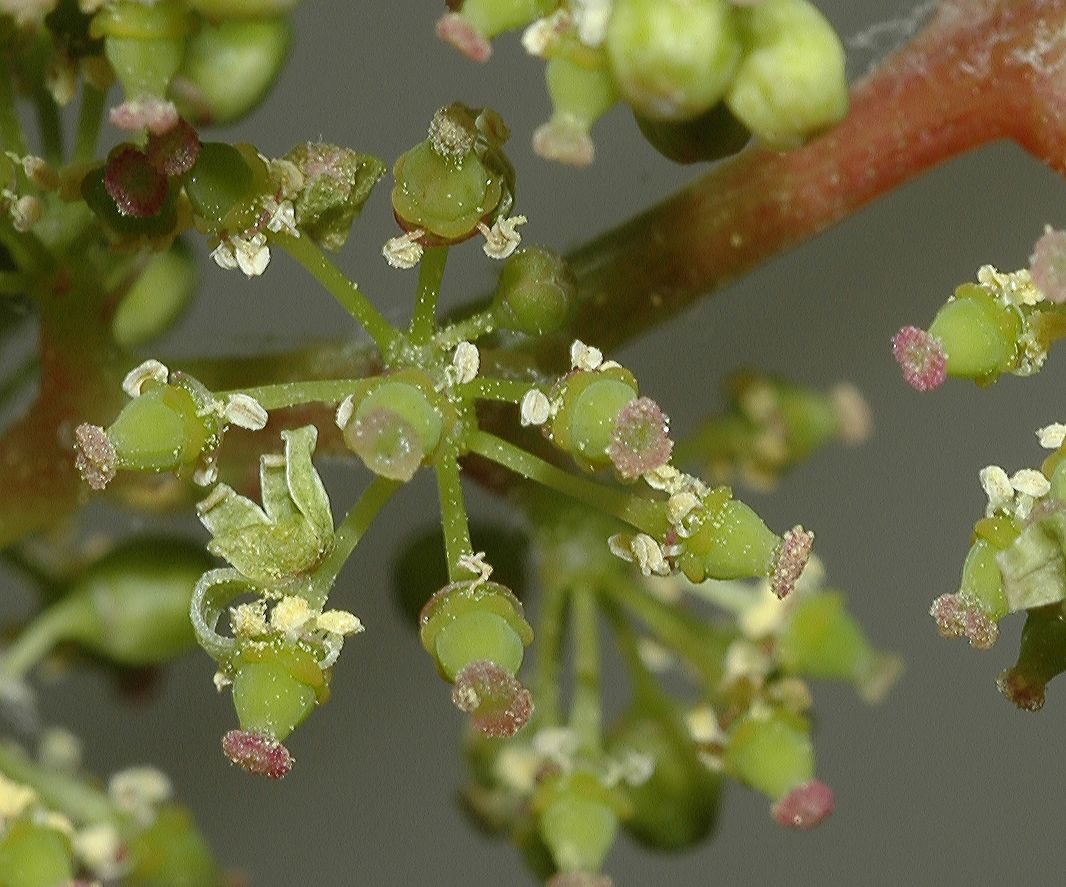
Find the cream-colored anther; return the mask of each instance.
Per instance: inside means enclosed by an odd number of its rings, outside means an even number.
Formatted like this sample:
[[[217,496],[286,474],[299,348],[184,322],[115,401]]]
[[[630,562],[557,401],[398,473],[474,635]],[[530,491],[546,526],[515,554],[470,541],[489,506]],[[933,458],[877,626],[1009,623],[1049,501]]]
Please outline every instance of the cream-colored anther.
[[[419,262],[425,250],[419,240],[426,233],[421,229],[417,229],[399,236],[389,239],[382,248],[382,254],[391,267],[404,270],[412,268]]]
[[[1050,489],[1050,482],[1040,471],[1033,469],[1021,469],[1011,477],[1010,482],[1013,489],[1022,494],[1038,498],[1047,494]]]
[[[580,340],[575,339],[570,348],[571,365],[575,369],[587,371],[595,371],[600,367],[603,361],[602,352],[597,348],[587,345]]]
[[[520,403],[520,422],[521,426],[542,425],[549,419],[551,411],[551,403],[545,394],[538,389],[530,389],[523,397]]]
[[[1036,433],[1041,447],[1049,449],[1056,449],[1062,446],[1066,438],[1066,424],[1058,423],[1054,423],[1039,429]]]
[[[222,411],[224,419],[229,423],[248,430],[260,430],[266,426],[269,418],[268,413],[257,400],[249,395],[241,393],[235,393],[228,396]]]
[[[364,627],[358,617],[348,611],[340,610],[330,610],[322,613],[315,619],[315,627],[333,634],[344,636],[358,633],[363,631]]]
[[[473,343],[464,341],[457,345],[453,354],[452,363],[454,370],[454,381],[460,384],[471,382],[475,378],[480,367],[480,354],[478,349]]]
[[[482,223],[478,222],[478,229],[484,237],[483,252],[490,258],[498,260],[506,259],[515,252],[521,241],[521,237],[516,227],[528,221],[526,216],[518,215],[513,217],[496,219],[491,228]]]
[[[166,384],[169,377],[169,369],[157,359],[148,359],[143,362],[126,374],[122,383],[123,390],[129,397],[134,398],[139,397],[143,386],[148,380]]]

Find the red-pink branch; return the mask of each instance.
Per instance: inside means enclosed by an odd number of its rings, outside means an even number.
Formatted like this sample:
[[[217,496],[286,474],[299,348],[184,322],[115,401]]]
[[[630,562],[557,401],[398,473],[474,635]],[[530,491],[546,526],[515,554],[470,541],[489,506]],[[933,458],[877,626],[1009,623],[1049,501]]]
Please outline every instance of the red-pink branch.
[[[579,307],[568,333],[610,348],[651,327],[759,263],[816,234],[885,193],[948,158],[994,139],[1012,138],[1059,173],[1066,172],[1066,0],[942,0],[931,24],[855,89],[850,115],[838,128],[803,148],[784,155],[754,149],[719,167],[677,195],[579,250],[571,257],[579,282]],[[117,384],[121,371],[102,311],[89,299],[92,318],[79,317],[80,307],[53,292],[42,315],[43,380],[40,396],[28,415],[0,438],[0,549],[76,508],[82,488],[73,466],[70,431],[80,421],[106,422],[121,397]],[[566,351],[553,342],[538,346],[546,366]],[[253,446],[242,454],[253,467]]]
[[[933,20],[909,45],[889,59],[854,90],[849,115],[840,126],[802,148],[782,155],[755,148],[720,166],[673,197],[575,252],[570,258],[579,281],[581,299],[572,334],[607,348],[617,346],[763,261],[828,228],[876,198],[947,159],[994,139],[1012,138],[1061,174],[1066,170],[1066,70],[1060,71],[1066,25],[1066,0],[1022,0],[997,3],[957,0],[941,3]]]

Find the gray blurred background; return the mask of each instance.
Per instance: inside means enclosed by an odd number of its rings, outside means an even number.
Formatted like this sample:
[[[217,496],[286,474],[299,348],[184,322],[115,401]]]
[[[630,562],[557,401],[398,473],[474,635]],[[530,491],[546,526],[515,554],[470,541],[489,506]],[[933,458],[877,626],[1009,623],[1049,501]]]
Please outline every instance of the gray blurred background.
[[[997,694],[994,676],[1013,661],[1023,618],[1005,620],[999,646],[984,655],[939,638],[926,611],[933,597],[956,588],[972,522],[985,506],[976,471],[992,461],[1012,470],[1040,463],[1034,429],[1066,418],[1062,395],[1066,364],[1057,353],[1035,379],[1006,378],[988,391],[961,382],[921,397],[902,383],[887,343],[904,323],[925,326],[952,288],[987,262],[1009,270],[1023,265],[1044,224],[1064,225],[1063,183],[1012,145],[996,145],[940,168],[672,321],[617,355],[666,409],[680,435],[719,403],[718,380],[743,363],[822,387],[847,378],[866,392],[874,412],[875,437],[861,449],[832,449],[783,482],[774,496],[741,493],[778,530],[799,521],[814,529],[832,583],[849,591],[852,608],[877,644],[903,654],[908,670],[882,706],[868,709],[847,687],[816,686],[818,775],[836,790],[837,815],[810,835],[784,832],[770,820],[763,797],[730,787],[716,840],[681,856],[655,857],[620,840],[606,864],[619,887],[647,884],[926,884],[1061,883],[1066,851],[1061,840],[1065,693],[1053,684],[1045,712],[1023,715]],[[298,767],[279,785],[249,778],[223,761],[217,738],[235,722],[229,698],[214,694],[210,659],[196,654],[169,671],[151,703],[130,709],[101,676],[80,676],[41,688],[47,716],[84,737],[88,762],[101,772],[149,760],[169,771],[223,860],[246,871],[255,885],[532,884],[510,847],[484,839],[466,824],[452,802],[463,772],[455,749],[462,724],[413,633],[402,625],[388,596],[392,552],[435,516],[435,490],[427,476],[403,492],[361,546],[334,593],[335,603],[357,612],[369,630],[350,642],[335,671],[333,699],[291,737]],[[309,0],[297,12],[292,62],[267,104],[228,134],[275,156],[308,137],[336,141],[390,160],[419,139],[434,108],[456,99],[501,110],[515,134],[509,151],[520,176],[518,209],[530,218],[522,236],[564,251],[647,206],[697,173],[671,166],[643,142],[627,113],[618,108],[596,128],[597,162],[584,172],[549,165],[531,154],[528,136],[548,112],[540,62],[524,57],[514,38],[501,40],[488,67],[475,67],[432,39],[439,3]],[[348,329],[346,317],[300,270],[279,256],[262,279],[250,282],[205,264],[204,297],[159,351],[169,357],[286,347]],[[387,269],[378,248],[393,232],[386,181],[374,195],[339,262],[392,319],[407,318],[415,277]],[[911,6],[892,0],[818,0],[845,37],[911,14]],[[445,283],[449,305],[488,290],[493,270],[474,248],[453,254]],[[365,479],[355,466],[328,465],[323,469],[339,515]],[[857,77],[891,41],[891,29],[878,29],[874,50],[855,50],[850,72]],[[501,505],[472,489],[475,513],[508,515]]]

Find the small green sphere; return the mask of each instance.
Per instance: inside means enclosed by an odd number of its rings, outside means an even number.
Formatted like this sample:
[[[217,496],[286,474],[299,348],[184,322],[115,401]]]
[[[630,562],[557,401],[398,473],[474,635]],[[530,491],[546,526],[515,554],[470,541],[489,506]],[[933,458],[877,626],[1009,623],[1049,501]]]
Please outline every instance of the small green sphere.
[[[505,261],[494,298],[494,308],[500,328],[533,336],[550,334],[560,329],[567,320],[576,287],[573,276],[564,260],[554,252],[540,247],[533,247],[515,253]]]
[[[522,640],[504,617],[489,611],[471,611],[460,615],[442,628],[436,637],[435,648],[437,662],[447,679],[454,681],[457,675],[472,662],[490,661],[495,663],[514,676],[521,666],[524,654],[524,646]]]

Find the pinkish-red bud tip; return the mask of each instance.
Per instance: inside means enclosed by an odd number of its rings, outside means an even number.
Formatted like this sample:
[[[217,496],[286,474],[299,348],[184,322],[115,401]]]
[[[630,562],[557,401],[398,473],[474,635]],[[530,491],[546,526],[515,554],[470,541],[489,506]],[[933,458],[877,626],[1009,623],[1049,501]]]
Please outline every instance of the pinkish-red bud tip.
[[[487,736],[505,739],[514,736],[529,719],[534,709],[530,693],[514,676],[492,661],[482,660],[470,664],[457,675],[452,692],[452,700],[459,709],[471,714],[474,726]]]
[[[274,780],[281,779],[291,771],[294,761],[290,753],[284,745],[269,735],[253,731],[231,730],[222,737],[222,748],[229,760],[252,774],[264,776]]]
[[[797,525],[785,533],[777,555],[770,581],[772,591],[779,599],[783,599],[793,591],[797,581],[810,558],[813,546],[814,534]]]
[[[941,635],[947,638],[966,637],[974,648],[984,650],[990,649],[998,638],[998,625],[981,608],[966,601],[958,594],[945,594],[936,599],[932,604],[929,612],[934,619]]]
[[[892,339],[893,354],[902,371],[905,381],[918,391],[928,391],[939,387],[946,380],[946,356],[939,342],[925,331],[913,326],[909,326],[901,329]]]
[[[800,830],[809,830],[815,828],[834,812],[834,797],[831,789],[819,780],[812,780],[795,788],[774,803],[771,808],[771,814],[777,823],[785,827]]]
[[[1032,712],[1038,711],[1043,707],[1045,700],[1045,685],[1031,680],[1020,674],[1013,669],[1005,669],[997,679],[997,687],[1003,696],[1009,700],[1021,710]]]
[[[145,154],[131,145],[117,147],[109,156],[105,168],[103,182],[105,189],[114,201],[117,209],[122,215],[143,218],[154,216],[160,211],[167,196],[168,186],[167,179],[151,163]]]
[[[473,62],[484,63],[488,61],[492,51],[490,42],[457,13],[447,13],[438,21],[436,27],[436,33],[439,39],[450,45]]]
[[[146,153],[149,161],[158,172],[169,177],[178,177],[193,167],[200,152],[201,144],[195,129],[183,119],[179,119],[177,124],[162,134],[151,134],[148,140]]]
[[[621,477],[626,480],[635,480],[645,473],[660,468],[668,462],[674,445],[668,435],[668,419],[655,401],[645,396],[633,400],[620,411],[615,422],[607,454]]]
[[[1035,245],[1033,254],[1030,258],[1030,270],[1033,283],[1043,294],[1048,301],[1055,303],[1066,302],[1066,231],[1055,230],[1049,227]]]

